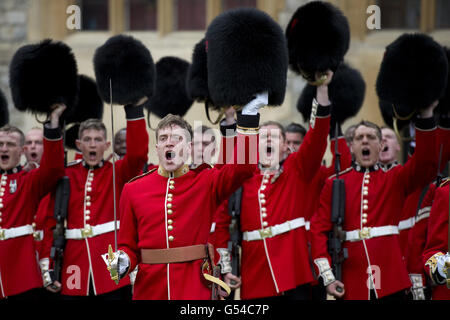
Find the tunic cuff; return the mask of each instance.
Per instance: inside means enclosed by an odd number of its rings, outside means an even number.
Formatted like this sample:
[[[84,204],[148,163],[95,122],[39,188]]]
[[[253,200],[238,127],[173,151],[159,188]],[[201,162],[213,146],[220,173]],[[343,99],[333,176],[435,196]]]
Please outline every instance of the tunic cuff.
[[[335,277],[329,264],[328,259],[324,258],[318,258],[320,259],[315,259],[314,262],[316,265],[319,271],[319,276],[322,277],[324,284],[325,287],[332,283],[336,281]]]
[[[236,123],[230,125],[222,124],[221,122],[220,127],[220,131],[223,137],[232,137],[236,135],[236,131],[237,125]]]
[[[255,115],[243,115],[240,111],[238,112],[237,113],[237,131],[244,134],[258,134],[259,125],[260,117],[259,113]]]
[[[139,119],[144,118],[144,116],[143,105],[139,106],[126,105],[124,109],[125,109],[126,117],[127,120],[135,120]]]
[[[56,140],[60,140],[62,137],[61,129],[59,127],[55,128],[51,128],[49,122],[48,122],[44,124],[44,136],[47,140],[51,140],[55,141]]]
[[[426,118],[417,118],[416,116],[415,123],[415,128],[424,131],[430,131],[436,128],[436,125],[434,117]]]

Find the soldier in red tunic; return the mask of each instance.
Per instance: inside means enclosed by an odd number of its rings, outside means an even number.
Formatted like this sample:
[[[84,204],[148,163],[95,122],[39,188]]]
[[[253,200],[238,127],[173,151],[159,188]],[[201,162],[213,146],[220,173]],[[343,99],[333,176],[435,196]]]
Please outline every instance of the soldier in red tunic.
[[[74,161],[67,166],[66,173],[70,181],[70,195],[67,218],[67,227],[65,232],[66,244],[64,252],[61,282],[62,288],[61,292],[64,299],[77,299],[83,296],[99,296],[99,299],[115,299],[131,297],[131,289],[128,277],[118,286],[111,282],[108,272],[105,272],[105,263],[101,256],[107,250],[108,244],[114,242],[114,228],[113,169],[112,163],[103,160],[104,152],[111,146],[106,137],[106,128],[100,120],[94,119],[85,120],[80,126],[79,138],[76,142],[78,148],[83,154],[83,160]],[[148,145],[148,137],[141,99],[137,106],[131,105],[124,106],[127,119],[127,154],[115,163],[117,204],[124,184],[131,179],[141,173],[142,168],[147,161]],[[49,212],[53,214],[54,209],[50,207]],[[118,229],[121,221],[117,221]]]
[[[42,280],[36,258],[32,223],[41,199],[55,187],[57,182],[64,174],[64,156],[61,133],[59,127],[59,118],[66,106],[59,105],[52,111],[50,124],[44,125],[44,150],[40,167],[29,171],[23,170],[19,164],[24,144],[24,134],[18,129],[11,126],[6,126],[0,129],[1,180],[0,197],[0,298],[26,297],[30,298],[34,289],[42,287]]]
[[[422,259],[426,274],[431,278],[436,287],[433,288],[432,295],[432,300],[449,300],[450,296],[448,268],[450,264],[450,258],[448,244],[449,208],[450,180],[446,179],[435,191],[434,199],[429,218],[426,244],[423,252]]]
[[[211,256],[206,247],[214,214],[218,206],[234,192],[255,171],[257,160],[257,138],[259,117],[258,109],[268,104],[268,92],[261,94],[245,106],[237,118],[237,141],[233,158],[219,169],[204,166],[191,171],[186,163],[191,151],[190,137],[193,135],[189,124],[177,116],[169,115],[162,119],[156,130],[157,140],[156,147],[160,164],[158,170],[153,170],[125,186],[122,194],[120,208],[122,220],[119,235],[119,251],[115,253],[109,269],[118,272],[121,279],[138,264],[139,268],[134,288],[133,299],[211,299],[211,291],[207,280],[217,281],[202,272]]]
[[[52,280],[49,271],[50,266],[49,253],[52,245],[43,241],[44,236],[50,234],[54,225],[54,220],[47,213],[47,209],[49,205],[50,198],[50,194],[47,194],[41,201],[40,203],[32,224],[34,232],[33,234],[35,242],[36,252],[37,257],[41,270],[43,281],[43,286],[47,288],[51,291],[55,290],[48,285],[52,284]],[[35,127],[31,129],[25,136],[24,154],[27,161],[23,168],[24,171],[29,171],[39,167],[43,152],[43,129]],[[41,294],[50,297],[52,295],[45,290]]]
[[[413,156],[404,166],[397,166],[388,171],[380,170],[379,155],[383,148],[381,130],[375,125],[369,122],[362,122],[356,127],[351,147],[356,160],[352,167],[341,173],[340,178],[344,180],[346,190],[344,228],[345,241],[343,245],[348,251],[348,257],[343,263],[342,282],[335,279],[331,269],[327,243],[328,233],[333,227],[330,221],[333,177],[327,180],[321,195],[320,205],[311,222],[312,248],[314,262],[327,288],[328,293],[338,298],[353,299],[366,299],[388,297],[403,297],[403,291],[411,286],[405,263],[402,258],[398,237],[398,226],[402,205],[408,194],[419,188],[426,186],[436,173],[437,163],[436,134],[433,111],[438,101],[422,111],[416,121],[416,137],[417,147]],[[339,292],[336,287],[344,288],[345,283],[345,289]],[[389,248],[388,255],[385,248]]]
[[[298,152],[291,153],[284,161],[285,139],[281,126],[269,121],[261,127],[261,132],[260,143],[261,156],[258,170],[254,171],[252,177],[243,184],[240,221],[243,234],[241,270],[242,277],[241,298],[246,299],[285,296],[295,299],[309,299],[309,283],[314,281],[309,262],[308,255],[305,212],[299,209],[302,205],[301,196],[318,171],[327,145],[327,137],[329,130],[330,103],[328,99],[327,88],[332,76],[330,71],[327,81],[318,88],[317,100],[314,104],[310,130],[305,137]],[[226,250],[229,238],[228,225],[218,225],[228,221],[224,219],[218,219],[217,242],[221,255],[220,263],[227,283],[236,282],[235,288],[240,285],[241,279],[231,274],[229,254]]]

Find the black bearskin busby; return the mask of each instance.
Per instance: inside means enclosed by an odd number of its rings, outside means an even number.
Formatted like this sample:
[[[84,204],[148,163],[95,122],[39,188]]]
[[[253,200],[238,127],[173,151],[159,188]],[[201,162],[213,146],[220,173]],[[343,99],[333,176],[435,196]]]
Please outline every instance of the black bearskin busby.
[[[447,59],[449,66],[449,68],[447,80],[447,86],[444,93],[443,97],[440,99],[438,107],[439,112],[444,113],[446,113],[450,111],[450,48],[446,47],[444,47],[446,54]]]
[[[394,116],[393,107],[392,103],[380,100],[379,101],[379,106],[381,114],[385,124],[389,127],[393,129],[394,129]],[[409,125],[410,121],[406,120],[398,120],[397,118],[397,126],[399,131],[403,130],[403,128]]]
[[[75,150],[79,150],[78,149],[76,145],[76,141],[78,138],[78,136],[80,125],[79,123],[75,124],[68,129],[65,130],[64,143],[67,148]]]
[[[190,63],[184,60],[176,57],[162,57],[156,64],[156,77],[155,90],[154,94],[144,106],[150,112],[162,118],[169,113],[184,116],[192,105],[193,104],[193,100],[189,98],[186,89],[186,79]]]
[[[95,81],[91,78],[87,76],[83,75],[79,75],[79,89],[77,103],[70,113],[66,114],[65,120],[66,124],[77,122],[82,122],[86,120],[91,118],[102,119],[103,115],[103,102],[97,90],[97,86]]]
[[[379,72],[376,83],[376,91],[380,100],[390,102],[394,107],[394,116],[401,119],[411,118],[416,111],[428,107],[433,102],[439,99],[443,96],[447,81],[448,71],[448,63],[444,49],[428,35],[420,34],[403,34],[387,47],[385,53]]]
[[[112,86],[112,103],[123,105],[132,104],[136,103],[146,95],[149,99],[153,93],[154,87],[154,77],[155,73],[153,60],[150,52],[146,46],[138,40],[130,36],[124,35],[118,35],[110,38],[100,47],[96,50],[93,61],[97,84],[100,95],[105,102],[110,103],[110,78]]]
[[[254,99],[255,94],[268,91],[268,105],[277,106],[283,103],[285,94],[287,77],[288,59],[286,39],[280,26],[267,14],[259,10],[251,8],[240,8],[233,10],[227,11],[216,17],[211,23],[206,33],[206,39],[208,82],[208,86],[211,100],[216,108],[232,106],[243,106]]]
[[[65,104],[67,108],[65,112],[69,112],[75,104],[78,89],[77,66],[75,58],[70,47],[61,42],[57,42],[47,39],[37,44],[31,44],[23,46],[17,50],[12,59],[10,66],[9,74],[11,91],[13,101],[16,108],[21,111],[29,111],[33,113],[38,113],[47,114],[51,112],[50,107],[56,103],[61,103]]]
[[[0,92],[0,127],[1,127],[9,123],[9,113],[8,104],[6,98],[3,93],[1,89]]]
[[[343,63],[337,69],[329,86],[329,98],[332,103],[332,119],[341,124],[346,120],[356,115],[362,106],[364,100],[366,85],[364,80],[359,71]],[[302,115],[305,122],[310,118],[312,107],[312,102],[316,95],[317,87],[309,84],[307,84],[303,90],[297,102],[297,109]]]
[[[188,96],[192,99],[198,101],[204,101],[209,98],[207,66],[207,57],[205,39],[203,39],[195,45],[193,52],[192,58],[192,62],[189,67],[186,81],[186,85]]]
[[[312,1],[298,8],[292,17],[286,29],[286,35],[288,44],[290,68],[295,72],[302,75],[308,82],[315,83],[315,72],[322,73],[329,69],[334,72],[343,60],[345,55],[349,48],[350,38],[350,30],[347,18],[343,14],[340,9],[329,3],[321,1]]]

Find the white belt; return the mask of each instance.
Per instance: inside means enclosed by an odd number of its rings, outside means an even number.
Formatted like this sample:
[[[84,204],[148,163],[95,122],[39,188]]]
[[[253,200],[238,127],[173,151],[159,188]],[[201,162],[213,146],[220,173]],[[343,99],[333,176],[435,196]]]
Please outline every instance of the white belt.
[[[370,239],[370,238],[383,236],[390,235],[399,234],[399,231],[397,226],[393,226],[389,225],[391,226],[374,227],[370,228],[371,227],[364,227],[363,229],[346,232],[346,241],[359,241],[365,239]]]
[[[310,229],[310,221],[306,221],[305,224],[305,228],[308,232]]]
[[[0,227],[0,241],[3,240],[7,240],[13,238],[21,237],[22,236],[29,235],[33,234],[33,227],[30,225],[23,225],[25,226],[15,227],[16,228],[2,229]]]
[[[93,237],[106,233],[114,231],[114,221],[112,221],[102,224],[101,224],[94,226],[86,225],[86,227],[81,229],[69,229],[65,231],[65,238],[68,239],[78,239],[76,240],[83,239]],[[120,221],[117,221],[117,229],[119,229],[120,223]]]
[[[252,231],[248,231],[243,233],[243,240],[248,241],[261,240],[266,238],[270,238],[278,235],[284,233],[288,232],[297,228],[305,226],[305,221],[303,217],[302,217],[279,224],[278,225],[270,226],[266,228]]]
[[[413,227],[415,223],[415,217],[411,217],[411,218],[400,221],[398,227],[399,231],[405,230]]]

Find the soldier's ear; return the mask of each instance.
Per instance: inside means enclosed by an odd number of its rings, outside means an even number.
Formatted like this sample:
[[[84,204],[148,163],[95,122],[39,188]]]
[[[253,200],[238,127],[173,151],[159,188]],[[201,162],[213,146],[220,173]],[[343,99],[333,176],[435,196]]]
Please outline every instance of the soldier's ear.
[[[78,138],[77,140],[76,138],[75,143],[78,150],[81,150],[81,142]]]

